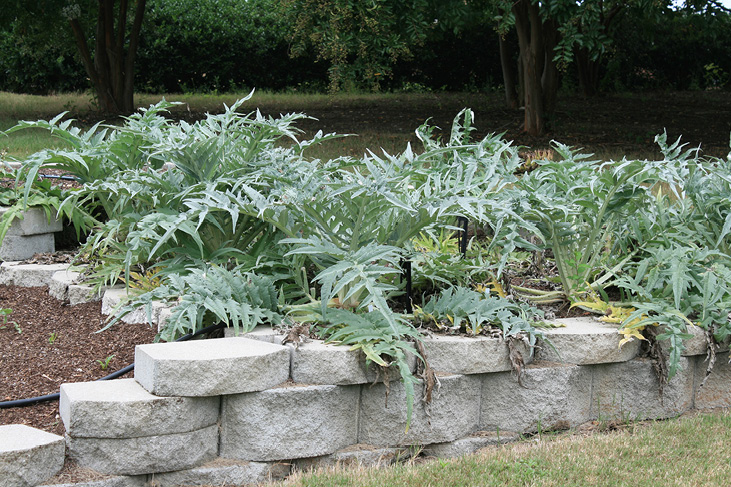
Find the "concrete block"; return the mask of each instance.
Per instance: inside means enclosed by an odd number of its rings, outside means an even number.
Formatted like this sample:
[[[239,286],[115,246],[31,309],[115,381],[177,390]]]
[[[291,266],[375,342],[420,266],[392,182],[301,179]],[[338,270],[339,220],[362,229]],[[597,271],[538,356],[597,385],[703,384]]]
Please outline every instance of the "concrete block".
[[[637,356],[640,346],[640,340],[634,340],[626,343],[619,349],[619,344],[623,336],[618,332],[619,328],[616,324],[605,323],[590,317],[557,319],[555,321],[566,326],[544,330],[545,334],[552,346],[542,339],[538,340],[536,358],[547,361],[563,362],[569,364],[583,365],[622,362],[630,360]]]
[[[707,353],[707,343],[704,329],[698,326],[687,326],[687,332],[692,335],[692,337],[683,341],[684,349],[681,356],[692,356],[701,355],[705,356]],[[717,352],[725,352],[729,350],[729,344],[726,343],[717,348]]]
[[[33,487],[56,475],[64,465],[64,442],[62,437],[24,425],[12,425],[0,425],[0,484],[4,487]]]
[[[102,305],[101,312],[106,315],[111,315],[120,304],[126,301],[128,296],[128,290],[122,286],[114,286],[116,287],[109,288],[104,291],[102,298]],[[140,309],[141,313],[145,313],[145,309]],[[133,322],[138,323],[139,321]]]
[[[411,458],[416,451],[408,448],[403,448],[377,447],[372,445],[362,444],[355,444],[347,447],[332,454],[318,457],[298,459],[293,461],[293,468],[300,471],[309,471],[321,468],[361,466],[359,467],[381,467],[393,465],[395,463]]]
[[[146,487],[147,483],[147,475],[140,475],[138,476],[103,476],[102,478],[95,480],[84,480],[79,482],[67,483],[54,483],[52,478],[49,483],[43,484],[43,487]]]
[[[35,253],[51,253],[55,252],[55,240],[53,234],[42,234],[38,235],[21,236],[17,235],[6,235],[0,246],[0,260],[5,261],[20,261],[31,258]]]
[[[66,301],[68,298],[68,287],[73,284],[77,283],[81,275],[80,273],[66,269],[54,273],[49,284],[49,295],[61,301]]]
[[[433,390],[431,404],[425,405],[420,399],[423,393],[420,382],[415,386],[415,399],[410,428],[406,432],[407,420],[406,395],[403,382],[391,383],[388,395],[386,386],[381,384],[363,388],[361,396],[361,412],[359,422],[359,442],[377,445],[419,445],[451,441],[470,434],[479,429],[481,379],[477,376],[451,375],[438,377],[440,385]]]
[[[110,438],[128,438],[189,432],[215,424],[218,419],[220,403],[219,397],[161,397],[150,394],[133,379],[121,379],[117,380],[61,384],[59,409],[67,434],[73,437]]]
[[[282,383],[289,378],[290,353],[286,347],[240,337],[138,345],[135,354],[135,378],[147,391],[160,396],[212,396],[264,390]]]
[[[75,306],[73,305],[100,301],[102,296],[101,292],[93,292],[93,286],[81,284],[72,284],[68,286],[67,295],[67,299],[70,305]]]
[[[53,210],[50,220],[42,208],[29,208],[23,212],[23,217],[15,219],[11,225],[6,235],[15,236],[29,236],[43,234],[51,234],[62,230],[62,222],[53,215]],[[5,207],[0,209],[0,219],[9,209]]]
[[[275,388],[260,392],[235,395],[224,397],[222,407],[220,456],[255,461],[273,461],[325,455],[357,442],[357,433],[359,386],[350,386],[323,385],[319,386],[295,386]]]
[[[22,287],[33,287],[48,286],[51,284],[53,276],[56,272],[66,270],[70,264],[53,264],[49,265],[33,264],[19,264],[16,262],[3,262],[0,266],[0,285],[16,285]]]
[[[16,262],[2,262],[0,265],[0,285],[14,285],[15,273],[16,275],[15,267],[19,264]]]
[[[241,485],[257,485],[283,479],[290,474],[290,465],[285,463],[250,462],[223,458],[219,458],[200,466],[190,469],[150,475],[149,487],[201,486],[206,485],[222,486]]]
[[[511,370],[508,346],[503,338],[447,336],[435,336],[422,339],[429,365],[435,370],[442,373],[461,374],[474,374],[498,372]],[[519,349],[526,364],[531,362],[532,358],[529,346],[524,342],[520,342]]]
[[[131,324],[142,323],[153,325],[158,323],[162,309],[167,308],[163,303],[154,302],[151,307],[149,319],[146,306],[141,306],[125,316],[121,319],[122,322]],[[127,299],[128,291],[123,287],[113,287],[105,290],[101,298],[102,304],[101,313],[107,315],[112,315],[120,304]]]
[[[258,340],[279,345],[282,345],[285,335],[269,326],[263,325],[259,325],[249,332],[245,334],[240,333],[237,335],[233,327],[228,327],[224,329],[224,337],[228,338],[238,336],[244,336],[247,338]]]
[[[589,367],[551,363],[537,361],[526,367],[523,380],[525,388],[520,386],[514,374],[505,372],[483,375],[483,382],[480,425],[481,430],[492,430],[524,432],[534,432],[540,429],[547,430],[564,429],[584,423],[590,419],[592,372]]]
[[[292,348],[292,365],[291,372],[292,380],[298,383],[313,384],[329,384],[342,385],[372,383],[379,379],[375,363],[366,368],[366,359],[365,354],[358,350],[350,350],[350,346],[327,344],[321,340],[311,340]],[[410,355],[412,371],[416,362],[415,356]]]
[[[483,448],[496,445],[517,441],[521,435],[515,432],[505,431],[493,432],[480,432],[471,436],[459,439],[449,442],[427,445],[423,451],[425,455],[442,458],[453,458],[472,454]]]
[[[708,363],[703,360],[705,358],[696,357],[695,376],[695,408],[699,409],[724,408],[731,407],[731,364],[729,364],[729,352],[718,354],[713,370],[703,386],[699,387],[704,378]]]
[[[101,313],[107,315],[111,315],[117,306],[124,300],[126,300],[127,294],[127,290],[123,287],[115,286],[104,291],[102,298],[102,302]]]
[[[651,360],[639,358],[628,362],[613,364],[599,365],[594,368],[594,376],[592,400],[592,419],[620,419],[625,420],[667,418],[679,415],[693,407],[694,361],[681,357],[681,368],[665,387],[661,397],[660,392],[660,385],[653,369]]]
[[[162,306],[157,309],[157,315],[155,320],[157,324],[157,329],[159,333],[162,329],[166,326],[167,321],[171,318],[172,314],[172,309],[166,306]]]
[[[103,438],[76,438],[67,435],[66,439],[69,450],[69,456],[81,466],[90,468],[105,474],[118,475],[137,475],[173,471],[192,468],[211,460],[216,456],[218,443],[218,425],[214,425],[191,432],[121,439]]]

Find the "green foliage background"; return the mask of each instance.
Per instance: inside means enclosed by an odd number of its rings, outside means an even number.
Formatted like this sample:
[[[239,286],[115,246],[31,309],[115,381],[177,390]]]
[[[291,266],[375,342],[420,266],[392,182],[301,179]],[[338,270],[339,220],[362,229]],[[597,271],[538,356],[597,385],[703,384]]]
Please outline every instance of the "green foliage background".
[[[136,91],[161,92],[194,92],[244,90],[254,87],[278,90],[323,91],[332,81],[333,69],[343,70],[334,61],[349,63],[350,67],[338,75],[342,87],[359,89],[476,91],[496,89],[502,82],[495,20],[486,1],[461,2],[459,10],[447,2],[413,1],[394,10],[399,2],[380,1],[361,11],[351,11],[351,2],[343,0],[310,3],[275,0],[149,0],[137,60]],[[606,91],[721,88],[729,85],[731,41],[730,15],[705,11],[660,9],[654,15],[638,15],[630,8],[615,22],[612,42],[602,56],[602,88]],[[41,94],[50,92],[87,90],[89,86],[67,23],[61,13],[64,1],[49,0],[35,4],[27,13],[11,4],[0,16],[0,90]],[[349,51],[337,52],[310,42],[326,35],[325,27],[341,29]],[[95,19],[94,2],[80,2],[88,33]],[[563,85],[569,89],[577,85],[574,67],[570,64],[563,74]],[[296,8],[321,8],[323,16],[298,19]],[[362,32],[366,41],[355,36],[354,26],[362,22],[373,27]],[[404,15],[412,17],[413,24],[402,25]],[[290,3],[296,10],[283,10]],[[366,49],[368,57],[357,54]]]

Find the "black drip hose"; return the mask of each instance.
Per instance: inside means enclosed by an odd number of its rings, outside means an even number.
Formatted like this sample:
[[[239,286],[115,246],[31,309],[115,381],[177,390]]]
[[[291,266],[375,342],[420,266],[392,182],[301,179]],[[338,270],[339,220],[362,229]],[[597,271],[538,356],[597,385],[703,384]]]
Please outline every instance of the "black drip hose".
[[[78,181],[80,179],[74,176],[61,175],[43,174],[38,174],[38,177],[46,179],[57,179],[74,181]]]
[[[46,395],[23,399],[0,402],[0,409],[29,406],[38,403],[58,400],[61,393],[55,393]],[[225,323],[219,323],[201,329],[193,333],[189,333],[178,338],[174,342],[186,341],[196,336],[218,330],[225,327]],[[134,370],[134,363],[97,380],[99,381],[115,379],[133,370]]]

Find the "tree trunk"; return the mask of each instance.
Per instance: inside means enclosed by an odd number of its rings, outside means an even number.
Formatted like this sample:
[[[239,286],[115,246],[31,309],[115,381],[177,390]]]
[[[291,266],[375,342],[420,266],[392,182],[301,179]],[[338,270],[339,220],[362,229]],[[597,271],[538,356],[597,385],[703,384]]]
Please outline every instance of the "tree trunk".
[[[556,101],[559,84],[559,72],[556,64],[553,60],[554,50],[559,41],[559,33],[556,21],[550,18],[544,21],[541,15],[539,3],[528,0],[516,0],[511,8],[515,18],[515,25],[518,38],[522,71],[522,87],[524,99],[525,117],[523,131],[536,137],[545,133],[547,121],[551,118],[556,106]]]
[[[511,109],[517,109],[519,105],[518,94],[519,85],[517,85],[517,77],[515,61],[513,58],[514,50],[514,46],[506,36],[498,35],[499,40],[500,58],[505,90],[506,102],[507,107]]]
[[[126,32],[129,6],[128,0],[120,0],[115,30],[115,0],[98,0],[98,16],[97,20],[95,50],[92,57],[87,41],[78,19],[69,20],[84,66],[98,97],[98,102],[102,111],[110,113],[130,113],[134,111],[133,95],[134,79],[134,64],[147,0],[137,0],[133,23],[128,36]],[[129,44],[125,51],[125,43]]]
[[[596,96],[599,92],[599,76],[601,64],[601,58],[592,59],[591,54],[587,48],[577,46],[574,50],[574,57],[576,61],[579,85],[581,91],[583,95],[589,97]],[[626,6],[620,3],[613,6],[606,12],[603,9],[604,5],[602,2],[601,7],[600,20],[602,33],[609,38],[611,24],[616,17]]]
[[[541,80],[544,96],[544,105],[545,115],[548,120],[552,119],[555,111],[559,84],[559,71],[557,66],[553,59],[555,48],[559,41],[558,25],[554,19],[547,19],[543,24],[544,54],[544,68]]]
[[[523,131],[534,136],[543,134],[545,126],[544,104],[542,82],[541,82],[545,58],[545,52],[543,43],[542,24],[540,17],[539,5],[528,0],[517,0],[513,5],[512,9],[515,16],[515,22],[523,70],[525,117]]]
[[[580,92],[587,97],[592,97],[598,95],[599,75],[599,61],[590,59],[588,50],[584,48],[575,48],[574,55],[576,62],[577,70]]]

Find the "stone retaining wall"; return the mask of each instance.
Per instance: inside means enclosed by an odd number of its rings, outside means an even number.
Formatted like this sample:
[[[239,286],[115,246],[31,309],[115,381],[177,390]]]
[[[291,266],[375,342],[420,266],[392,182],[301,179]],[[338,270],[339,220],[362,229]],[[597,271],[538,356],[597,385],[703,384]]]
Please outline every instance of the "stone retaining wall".
[[[54,233],[62,230],[62,222],[54,216],[46,214],[42,208],[30,208],[12,222],[0,246],[0,261],[17,261],[31,258],[35,253],[55,252],[55,238]],[[0,207],[0,219],[10,210],[6,207]]]
[[[560,327],[546,331],[554,347],[541,342],[535,354],[523,349],[526,365],[522,387],[510,367],[506,345],[501,339],[430,336],[424,340],[425,350],[438,379],[431,404],[415,403],[410,429],[406,430],[406,394],[397,377],[391,377],[388,388],[374,371],[367,368],[362,353],[312,340],[297,347],[282,344],[282,336],[262,327],[244,337],[142,345],[137,348],[135,378],[103,382],[64,384],[61,388],[60,414],[66,428],[67,455],[80,465],[109,476],[83,485],[130,486],[216,485],[253,483],[286,476],[291,469],[338,463],[387,464],[409,455],[416,444],[432,455],[451,456],[469,453],[490,444],[511,440],[524,433],[573,427],[592,420],[663,418],[676,416],[692,409],[728,408],[731,404],[731,370],[728,349],[720,350],[715,370],[702,389],[706,344],[701,329],[688,342],[679,373],[666,386],[661,397],[651,361],[638,356],[639,342],[630,342],[620,349],[616,327],[590,319],[564,319]],[[8,472],[9,459],[24,455],[26,471],[40,463],[36,445],[9,443],[0,434],[0,475],[8,486],[33,486],[49,477],[49,469],[28,481]],[[58,464],[58,439],[43,437],[45,448]]]

